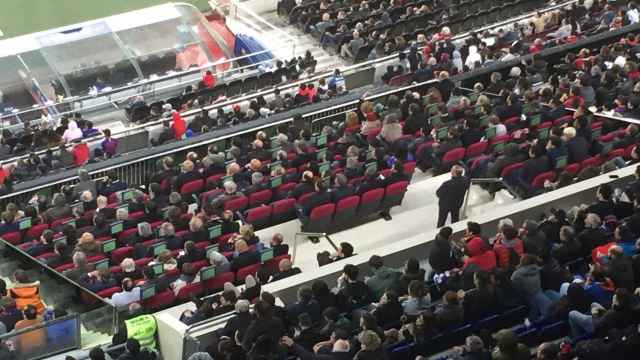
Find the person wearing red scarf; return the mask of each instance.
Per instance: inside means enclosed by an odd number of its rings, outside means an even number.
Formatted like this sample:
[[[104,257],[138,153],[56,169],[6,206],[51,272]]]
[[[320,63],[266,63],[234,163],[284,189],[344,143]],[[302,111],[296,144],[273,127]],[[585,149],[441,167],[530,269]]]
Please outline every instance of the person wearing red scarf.
[[[174,110],[172,114],[173,123],[172,126],[172,130],[173,128],[175,138],[178,140],[182,139],[186,131],[186,124],[184,120],[177,111]]]

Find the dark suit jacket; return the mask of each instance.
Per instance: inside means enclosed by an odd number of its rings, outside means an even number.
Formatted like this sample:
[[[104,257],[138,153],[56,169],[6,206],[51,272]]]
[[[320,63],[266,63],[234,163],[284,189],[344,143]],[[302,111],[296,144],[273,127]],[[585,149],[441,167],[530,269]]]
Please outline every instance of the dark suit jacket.
[[[296,199],[305,194],[314,191],[314,187],[311,183],[304,182],[299,184],[290,192],[291,197],[296,198]]]
[[[568,163],[581,162],[589,157],[589,149],[590,147],[588,143],[584,138],[576,136],[572,139],[566,142],[566,145],[568,153]]]
[[[260,262],[260,256],[258,252],[252,251],[247,251],[240,254],[232,260],[231,265],[231,270],[235,272],[242,268],[250,265],[255,264]]]
[[[301,205],[303,206],[304,214],[308,216],[315,207],[326,204],[332,202],[331,193],[325,191],[320,193],[316,192],[304,201]]]
[[[377,176],[373,177],[369,177],[364,179],[358,183],[355,189],[355,193],[358,195],[362,195],[368,191],[373,190],[379,188],[383,186],[382,182],[379,180]]]
[[[177,192],[178,190],[179,192],[183,184],[196,180],[203,178],[200,172],[194,170],[189,172],[184,173],[180,173],[176,178],[175,184]]]
[[[438,189],[436,193],[439,199],[439,206],[445,208],[452,209],[456,209],[461,207],[464,201],[466,191],[469,186],[469,179],[463,176],[455,177],[443,183]]]
[[[272,247],[274,251],[274,257],[276,257],[288,254],[289,249],[289,245],[283,243],[283,244],[272,246]]]
[[[195,248],[192,252],[186,253],[182,256],[177,259],[178,268],[181,269],[183,264],[187,263],[191,263],[202,260],[206,257],[204,250],[199,249]]]
[[[353,189],[347,186],[343,186],[345,187],[336,187],[332,189],[330,193],[332,197],[332,201],[336,203],[345,198],[353,195]]]
[[[538,175],[542,173],[550,170],[550,166],[549,161],[547,155],[536,158],[533,158],[526,161],[523,166],[520,178],[525,184],[530,184],[533,179]]]

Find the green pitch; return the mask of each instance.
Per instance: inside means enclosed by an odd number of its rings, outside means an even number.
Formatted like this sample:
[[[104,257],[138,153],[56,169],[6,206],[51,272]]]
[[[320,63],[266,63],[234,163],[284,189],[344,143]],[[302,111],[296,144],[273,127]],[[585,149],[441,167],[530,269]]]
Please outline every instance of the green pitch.
[[[171,1],[155,0],[0,0],[0,29],[4,34],[4,38],[26,34],[95,19],[165,3]],[[183,0],[174,2],[183,2],[190,3],[202,10],[208,8],[207,0]]]

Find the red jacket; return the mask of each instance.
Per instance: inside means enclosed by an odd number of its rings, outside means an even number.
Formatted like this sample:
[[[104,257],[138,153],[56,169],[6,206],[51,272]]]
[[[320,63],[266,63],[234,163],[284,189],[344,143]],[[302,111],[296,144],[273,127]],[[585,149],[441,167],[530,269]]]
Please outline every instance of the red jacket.
[[[175,138],[178,140],[182,139],[182,138],[186,131],[186,124],[184,120],[177,111],[172,114],[173,122],[172,127],[174,131]]]
[[[499,239],[494,245],[494,251],[497,257],[499,266],[503,269],[509,267],[509,247],[504,244]],[[524,253],[524,249],[522,240],[518,239],[513,239],[514,243],[512,247],[514,251],[518,254],[519,258]],[[518,264],[510,264],[514,267]]]
[[[465,260],[464,267],[468,266],[470,264],[474,264],[484,271],[489,272],[493,271],[496,266],[496,256],[493,250],[489,249],[488,247],[480,237],[475,237],[467,242],[466,247],[466,251],[469,257]]]
[[[89,152],[90,152],[87,144],[85,143],[79,143],[73,147],[72,153],[76,166],[81,166],[85,164],[86,164],[89,159]]]
[[[205,74],[203,77],[203,82],[207,88],[212,88],[214,87],[216,82],[215,77],[213,74]]]

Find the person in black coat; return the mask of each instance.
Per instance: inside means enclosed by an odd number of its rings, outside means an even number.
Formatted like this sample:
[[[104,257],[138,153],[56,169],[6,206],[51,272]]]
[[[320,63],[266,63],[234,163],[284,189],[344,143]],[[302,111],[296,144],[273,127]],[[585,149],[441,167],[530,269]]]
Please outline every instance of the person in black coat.
[[[592,213],[597,214],[600,218],[604,220],[606,216],[615,214],[615,205],[611,198],[613,194],[613,190],[609,184],[601,184],[597,191],[597,195],[598,201],[592,204],[587,208],[586,213]]]
[[[177,259],[177,267],[181,269],[183,264],[196,262],[205,259],[206,255],[205,251],[203,249],[199,249],[195,247],[195,243],[192,241],[187,241],[184,245],[184,251],[183,255],[179,256]]]
[[[377,170],[373,167],[367,167],[365,171],[364,178],[357,184],[355,188],[355,192],[357,195],[361,195],[369,191],[382,187],[383,185],[377,174]]]
[[[635,290],[635,276],[633,266],[633,261],[631,257],[627,255],[625,255],[622,248],[618,246],[613,246],[608,251],[610,259],[604,270],[612,280],[617,288],[624,288],[630,291]]]
[[[460,266],[459,260],[455,255],[451,244],[452,228],[447,226],[440,229],[434,241],[433,241],[431,250],[429,256],[429,262],[432,269],[435,274],[439,274],[457,267]]]
[[[248,327],[252,321],[252,317],[250,311],[250,302],[247,300],[241,299],[236,302],[235,307],[236,315],[230,318],[227,322],[222,332],[225,336],[234,337],[237,331],[238,333],[238,338],[242,339]]]
[[[544,147],[539,144],[530,147],[529,152],[529,159],[524,164],[519,173],[518,179],[519,185],[527,194],[530,193],[532,180],[538,175],[550,170],[550,163],[549,159],[545,153],[546,151]]]
[[[589,151],[590,147],[589,144],[585,138],[576,136],[576,132],[575,128],[569,127],[564,129],[563,134],[563,139],[568,152],[568,163],[581,162],[589,157]]]
[[[348,178],[343,174],[337,174],[335,178],[335,185],[330,191],[333,203],[337,203],[341,200],[347,197],[354,195],[352,188],[348,186]]]
[[[466,192],[470,185],[468,177],[463,176],[464,170],[460,165],[454,165],[451,170],[452,178],[441,185],[438,189],[436,193],[439,199],[439,211],[437,227],[442,227],[445,223],[448,215],[451,214],[452,223],[459,221],[459,212],[464,200]]]
[[[322,181],[318,179],[315,183],[315,192],[311,195],[301,204],[304,215],[308,217],[313,209],[318,206],[320,206],[332,202],[331,195],[326,189]]]
[[[273,316],[273,311],[272,306],[262,300],[257,300],[254,307],[254,311],[257,317],[248,327],[241,344],[245,351],[249,351],[260,337],[265,336],[270,343],[271,348],[277,348],[277,345],[284,333],[285,328],[282,322],[279,318]]]
[[[245,240],[239,240],[235,242],[235,249],[239,254],[233,259],[231,263],[231,267],[232,271],[236,272],[240,269],[249,265],[256,264],[260,262],[260,257],[259,253],[250,249],[247,244]]]

